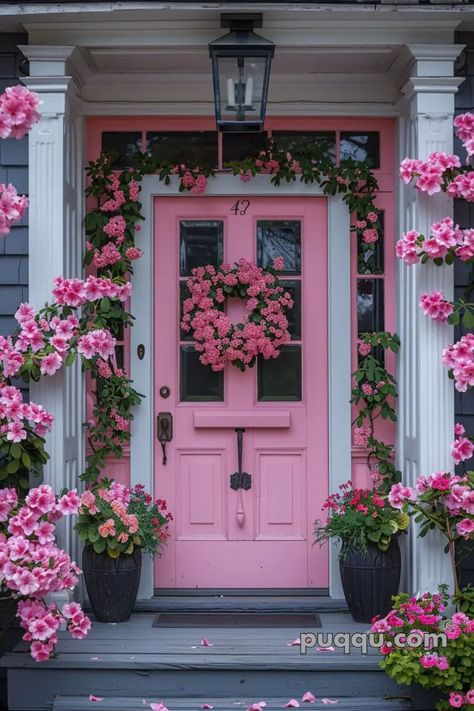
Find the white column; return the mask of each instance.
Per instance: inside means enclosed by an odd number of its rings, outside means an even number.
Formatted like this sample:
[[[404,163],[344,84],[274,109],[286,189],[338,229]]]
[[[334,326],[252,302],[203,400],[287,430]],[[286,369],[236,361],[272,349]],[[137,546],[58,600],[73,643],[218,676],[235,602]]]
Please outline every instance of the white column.
[[[29,301],[37,309],[52,300],[53,279],[59,275],[80,277],[82,273],[83,227],[83,142],[82,119],[78,114],[77,85],[68,73],[70,59],[75,47],[65,46],[46,47],[28,45],[20,48],[30,61],[30,76],[24,79],[24,84],[41,96],[41,121],[32,128],[29,137]],[[62,369],[52,377],[46,375],[37,383],[30,383],[30,395],[32,400],[41,404],[55,416],[52,432],[48,434],[46,447],[51,457],[44,469],[44,479],[57,493],[64,487],[77,488],[83,465],[83,447],[82,424],[84,417],[84,384],[79,365],[67,369]],[[72,520],[62,521],[58,531],[61,545],[76,556],[75,539],[72,530]]]
[[[441,470],[450,471],[454,465],[450,454],[454,423],[454,399],[453,384],[441,362],[442,349],[454,339],[452,326],[438,324],[424,316],[418,305],[420,293],[441,289],[448,300],[453,298],[453,268],[448,266],[420,265],[408,267],[397,260],[397,314],[401,345],[398,374],[400,391],[397,454],[405,482],[411,485],[419,475]],[[403,88],[399,137],[400,160],[407,156],[424,159],[433,151],[453,152],[453,133],[454,97],[461,80],[454,77],[454,61],[463,48],[459,46],[416,46],[408,47],[412,56],[411,75]],[[411,563],[407,568],[411,578],[403,582],[414,592],[429,590],[435,591],[439,583],[452,581],[448,557],[443,551],[445,542],[436,532],[430,532],[424,539],[416,538],[416,528],[412,527],[410,541],[405,551]],[[443,216],[452,216],[452,201],[444,194],[429,197],[410,187],[400,187],[400,232],[415,228],[426,235],[432,223]]]

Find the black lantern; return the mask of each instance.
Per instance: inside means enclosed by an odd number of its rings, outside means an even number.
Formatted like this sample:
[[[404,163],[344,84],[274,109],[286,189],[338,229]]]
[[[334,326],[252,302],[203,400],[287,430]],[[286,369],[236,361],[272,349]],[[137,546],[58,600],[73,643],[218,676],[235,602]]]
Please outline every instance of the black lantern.
[[[221,19],[221,26],[230,28],[229,33],[209,43],[209,51],[212,62],[215,108],[217,125],[220,131],[230,132],[253,131],[262,131],[264,122],[268,90],[271,61],[274,55],[275,44],[253,32],[253,27],[262,27],[262,14],[222,14]]]

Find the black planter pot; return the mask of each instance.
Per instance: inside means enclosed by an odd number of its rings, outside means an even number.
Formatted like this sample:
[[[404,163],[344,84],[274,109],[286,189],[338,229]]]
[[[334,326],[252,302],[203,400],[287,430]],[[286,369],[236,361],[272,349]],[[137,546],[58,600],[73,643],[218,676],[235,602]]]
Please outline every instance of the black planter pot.
[[[339,562],[341,579],[345,597],[351,614],[356,622],[369,623],[375,615],[385,616],[392,607],[391,597],[397,594],[400,580],[401,568],[401,557],[399,543],[397,538],[393,538],[386,552],[380,550],[375,544],[369,546],[367,556],[358,550],[349,550],[345,556]]]
[[[137,596],[141,571],[141,548],[135,547],[133,553],[129,555],[122,555],[115,559],[111,558],[107,553],[97,554],[91,546],[85,546],[83,553],[83,561],[82,565],[86,587],[92,609],[97,620],[106,623],[127,621],[131,616]]]
[[[458,581],[460,589],[466,588],[469,584],[474,586],[474,541],[472,540],[466,541],[458,542],[456,548],[456,563],[458,575]]]
[[[412,684],[410,688],[411,708],[415,711],[435,711],[437,703],[447,696],[444,694],[437,689],[426,688],[418,684]]]

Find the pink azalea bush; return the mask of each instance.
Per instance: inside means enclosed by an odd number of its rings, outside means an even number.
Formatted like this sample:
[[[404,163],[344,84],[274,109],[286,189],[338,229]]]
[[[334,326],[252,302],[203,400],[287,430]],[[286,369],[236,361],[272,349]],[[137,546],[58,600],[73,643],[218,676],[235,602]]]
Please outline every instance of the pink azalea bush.
[[[73,490],[56,497],[50,486],[43,484],[38,487],[31,489],[23,502],[19,500],[15,488],[0,488],[0,593],[12,595],[18,602],[17,615],[24,630],[23,639],[30,644],[31,654],[36,661],[45,661],[51,656],[57,643],[57,630],[64,626],[74,638],[82,638],[86,636],[91,624],[77,603],[66,604],[61,610],[55,603],[47,603],[47,596],[51,593],[73,590],[77,584],[80,571],[77,565],[66,552],[57,547],[55,540],[55,523],[64,516],[77,514],[80,502],[77,492]]]
[[[410,511],[420,525],[420,536],[426,535],[429,530],[437,528],[446,538],[451,559],[456,592],[458,588],[456,564],[456,548],[462,550],[463,541],[474,541],[474,472],[470,471],[461,476],[454,475],[448,472],[436,472],[428,476],[420,476],[416,482],[414,488],[398,484],[393,486],[389,494],[389,500],[392,506],[404,511]],[[460,450],[467,454],[473,450],[462,441],[458,444],[454,443],[454,449],[453,456],[458,457]]]
[[[380,652],[384,656],[381,665],[385,672],[399,683],[405,685],[416,684],[426,688],[437,689],[446,697],[435,706],[438,711],[445,711],[452,708],[468,709],[474,698],[474,619],[459,611],[448,618],[446,611],[449,600],[444,586],[435,594],[428,593],[415,597],[403,594],[394,597],[393,608],[384,619],[374,618],[371,632],[380,635]],[[444,634],[446,638],[446,645],[435,646],[436,640],[440,640]]]
[[[181,328],[192,335],[196,343],[196,349],[200,354],[200,361],[205,365],[210,365],[213,371],[222,371],[228,362],[242,370],[253,365],[259,354],[266,359],[278,357],[280,347],[290,340],[286,310],[293,307],[293,301],[278,280],[275,272],[283,269],[283,259],[277,258],[274,263],[274,268],[262,269],[242,258],[234,267],[224,264],[217,270],[210,265],[193,269],[192,276],[186,283],[191,296],[184,301]],[[243,323],[233,324],[227,315],[220,308],[230,296],[246,299],[247,318]]]
[[[28,198],[25,196],[20,196],[12,184],[6,185],[0,182],[0,236],[4,236],[9,233],[13,223],[20,220],[28,207]]]

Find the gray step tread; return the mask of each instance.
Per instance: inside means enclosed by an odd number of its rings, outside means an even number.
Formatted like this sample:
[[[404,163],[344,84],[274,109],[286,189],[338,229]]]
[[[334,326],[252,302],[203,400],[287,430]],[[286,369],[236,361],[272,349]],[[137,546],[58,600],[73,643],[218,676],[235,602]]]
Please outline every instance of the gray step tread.
[[[157,697],[144,699],[140,697],[104,697],[102,701],[97,703],[90,703],[88,696],[56,696],[54,700],[53,711],[79,711],[92,708],[107,711],[146,711],[150,702],[163,702],[170,711],[200,711],[202,704],[206,703],[212,705],[215,711],[245,711],[251,703],[265,699],[266,703],[265,711],[281,711],[289,699],[281,697],[275,698],[269,698],[261,697],[257,699],[233,698],[173,698],[161,699]],[[370,711],[404,711],[410,709],[409,700],[398,698],[387,698],[361,697],[357,698],[347,697],[329,697],[333,699],[338,698],[338,703],[333,705],[325,705],[318,696],[316,703],[301,703],[300,707],[301,711],[312,711],[318,709],[329,709],[333,708],[339,711],[356,711],[360,709],[370,709]]]
[[[211,669],[215,671],[224,670],[275,670],[328,671],[363,670],[383,673],[379,666],[379,657],[374,655],[349,655],[329,653],[298,655],[291,658],[285,655],[277,656],[268,648],[264,653],[248,654],[209,654],[197,649],[195,654],[171,653],[163,654],[115,654],[107,653],[101,654],[62,652],[57,657],[41,663],[41,668],[72,669],[90,668],[95,670],[107,668],[122,669]],[[0,666],[8,668],[37,668],[37,664],[28,653],[24,651],[7,654],[0,660]]]

